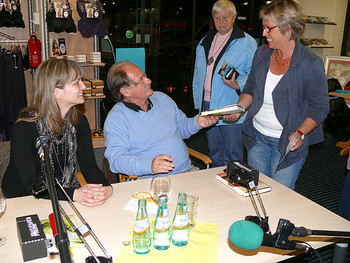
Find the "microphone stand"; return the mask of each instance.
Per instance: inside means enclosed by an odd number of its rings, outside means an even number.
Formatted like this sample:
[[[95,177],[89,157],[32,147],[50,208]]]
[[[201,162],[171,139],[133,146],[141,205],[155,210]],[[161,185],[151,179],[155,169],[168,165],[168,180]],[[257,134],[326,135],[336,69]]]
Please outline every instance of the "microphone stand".
[[[49,148],[50,140],[48,136],[42,136],[42,134],[39,138],[43,149],[44,154],[41,157],[41,164],[44,175],[46,179],[45,182],[46,188],[48,189],[52,205],[53,213],[57,231],[57,235],[55,237],[56,245],[59,250],[60,258],[62,263],[68,263],[72,262],[69,247],[69,240],[65,226],[59,209],[58,198],[56,189],[54,185],[54,181],[52,173],[48,156],[49,156]]]
[[[44,190],[48,189],[52,203],[53,201],[53,211],[57,233],[55,240],[60,254],[61,262],[68,263],[72,262],[69,251],[69,240],[66,228],[63,221],[60,210],[72,226],[79,237],[83,242],[92,256],[87,258],[85,262],[94,263],[92,262],[101,263],[112,263],[112,257],[107,252],[89,225],[75,206],[73,202],[59,181],[55,177],[55,182],[57,183],[67,199],[72,208],[84,224],[80,227],[77,227],[70,219],[66,212],[59,204],[53,176],[52,175],[48,158],[49,155],[48,150],[50,141],[48,136],[39,136],[40,144],[39,146],[38,141],[36,144],[44,173],[44,177],[40,177],[33,183],[33,192],[36,194]],[[106,257],[96,256],[83,236],[90,233],[101,249],[104,253]],[[65,237],[63,242],[61,236]]]
[[[271,233],[268,222],[268,218],[262,199],[260,194],[258,190],[258,186],[256,185],[255,184],[254,179],[248,176],[244,176],[241,178],[245,183],[245,185],[249,193],[249,196],[252,202],[255,211],[258,217],[254,216],[246,216],[245,220],[251,221],[258,224],[262,228],[265,233]],[[260,213],[254,198],[254,196],[252,192],[253,189],[255,189],[256,195],[261,209],[264,217],[262,217]]]
[[[112,258],[108,253],[93,231],[92,229],[75,206],[73,202],[60,183],[56,178],[56,182],[59,186],[63,192],[72,208],[76,213],[80,219],[83,223],[83,225],[79,227],[78,227],[71,221],[69,217],[66,213],[64,209],[60,206],[61,211],[73,227],[75,231],[83,242],[94,259],[97,263],[112,263]],[[97,257],[87,242],[84,237],[87,233],[90,233],[105,255],[107,257]]]
[[[307,229],[304,227],[295,227],[295,225],[288,220],[280,218],[277,231],[280,232],[285,232],[288,236],[290,235],[296,237],[304,237],[313,235],[320,236],[325,236],[344,237],[350,237],[350,231],[340,231],[320,230],[315,230]]]

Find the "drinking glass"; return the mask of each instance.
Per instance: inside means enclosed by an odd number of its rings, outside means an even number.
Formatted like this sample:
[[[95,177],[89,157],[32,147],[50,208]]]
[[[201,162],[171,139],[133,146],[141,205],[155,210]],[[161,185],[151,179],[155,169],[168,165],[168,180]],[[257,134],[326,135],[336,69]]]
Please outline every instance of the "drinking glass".
[[[6,201],[5,196],[4,196],[2,191],[0,187],[0,218],[1,216],[4,212],[6,207]],[[4,236],[0,236],[0,246],[2,246],[6,244],[7,242],[7,238]]]
[[[172,193],[171,180],[169,176],[165,175],[157,175],[152,178],[152,179],[150,187],[150,193],[155,202],[158,204],[159,196],[163,194],[166,194],[168,198],[167,197],[168,201],[170,200]]]

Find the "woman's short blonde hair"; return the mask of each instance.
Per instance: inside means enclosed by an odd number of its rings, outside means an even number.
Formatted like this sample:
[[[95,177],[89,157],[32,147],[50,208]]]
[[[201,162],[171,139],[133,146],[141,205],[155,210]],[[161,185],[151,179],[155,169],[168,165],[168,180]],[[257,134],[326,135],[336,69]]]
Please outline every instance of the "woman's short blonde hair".
[[[213,16],[218,13],[222,11],[223,10],[228,10],[231,14],[232,17],[234,17],[237,13],[235,5],[230,1],[228,0],[218,0],[213,6],[212,10],[212,14]]]
[[[306,17],[303,12],[303,9],[300,3],[296,0],[276,0],[272,1],[261,9],[259,15],[261,19],[270,21],[276,24],[280,30],[283,35],[291,28],[291,39],[294,40],[298,38],[303,34],[305,29]]]

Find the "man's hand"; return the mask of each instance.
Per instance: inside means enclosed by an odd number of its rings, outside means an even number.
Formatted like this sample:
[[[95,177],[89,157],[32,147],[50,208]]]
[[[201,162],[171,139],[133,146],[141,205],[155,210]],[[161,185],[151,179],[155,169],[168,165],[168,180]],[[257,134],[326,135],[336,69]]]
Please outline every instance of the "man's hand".
[[[214,124],[218,122],[219,121],[219,117],[212,116],[204,117],[200,115],[199,115],[197,119],[197,122],[198,126],[202,127],[203,128],[209,127]]]
[[[167,173],[170,171],[172,171],[175,166],[172,162],[174,162],[173,161],[172,157],[164,154],[159,154],[161,155],[158,155],[152,160],[151,169],[154,174],[163,173]]]

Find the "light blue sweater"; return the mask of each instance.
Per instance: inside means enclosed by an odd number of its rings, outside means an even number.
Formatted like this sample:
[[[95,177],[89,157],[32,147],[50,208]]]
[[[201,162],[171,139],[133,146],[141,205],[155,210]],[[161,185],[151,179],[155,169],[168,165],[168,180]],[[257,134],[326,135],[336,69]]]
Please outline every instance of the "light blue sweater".
[[[200,130],[196,120],[198,116],[191,118],[187,118],[185,114],[180,110],[172,99],[165,94],[158,92],[154,92],[150,99],[153,106],[148,112],[140,111],[135,111],[127,107],[121,102],[117,103],[109,113],[104,125],[105,147],[106,145],[105,157],[109,162],[111,171],[115,173],[122,173],[132,175],[142,175],[145,177],[153,177],[151,169],[152,160],[159,154],[165,154],[171,156],[175,165],[174,170],[167,174],[174,174],[184,172],[192,168],[187,148],[183,140],[189,137]]]

